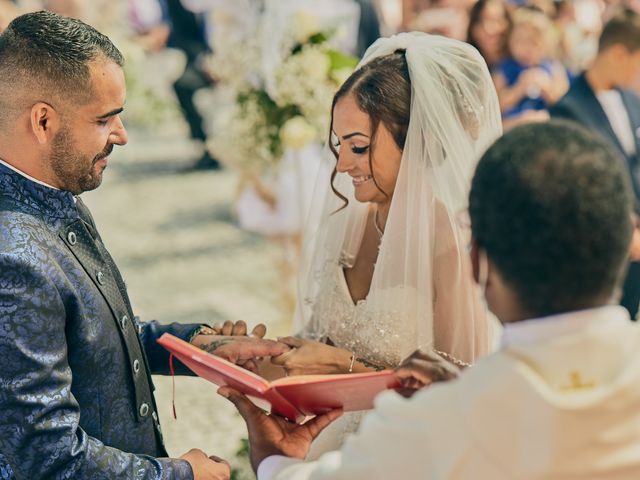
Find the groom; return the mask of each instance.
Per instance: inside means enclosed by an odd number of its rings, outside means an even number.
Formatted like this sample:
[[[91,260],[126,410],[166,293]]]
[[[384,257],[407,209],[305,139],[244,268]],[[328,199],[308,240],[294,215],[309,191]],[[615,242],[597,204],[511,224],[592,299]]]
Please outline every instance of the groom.
[[[303,462],[312,439],[340,413],[335,410],[300,427],[265,414],[243,396],[225,386],[219,392],[234,403],[248,424],[252,463],[259,480],[278,479],[494,479],[543,478],[640,479],[640,327],[630,321],[628,312],[617,304],[632,231],[632,196],[626,173],[607,144],[571,123],[554,122],[518,127],[499,139],[481,159],[473,180],[469,203],[473,241],[471,253],[475,278],[483,288],[488,305],[505,325],[501,349],[467,369],[458,379],[421,390],[408,400],[391,391],[378,396],[375,409],[364,419],[359,432],[346,440],[341,450],[328,453],[315,462]],[[424,380],[422,371],[404,367],[402,376]]]
[[[79,194],[98,187],[114,146],[127,144],[127,133],[120,118],[125,103],[124,58],[108,38],[82,22],[41,11],[16,18],[0,36],[0,360],[0,479],[26,479],[79,478],[83,479],[208,480],[229,478],[229,465],[196,449],[178,458],[167,458],[154,399],[151,374],[169,374],[169,356],[155,340],[166,331],[238,362],[281,353],[289,348],[272,341],[248,338],[245,325],[225,326],[219,336],[206,326],[139,322],[133,313],[124,282]]]

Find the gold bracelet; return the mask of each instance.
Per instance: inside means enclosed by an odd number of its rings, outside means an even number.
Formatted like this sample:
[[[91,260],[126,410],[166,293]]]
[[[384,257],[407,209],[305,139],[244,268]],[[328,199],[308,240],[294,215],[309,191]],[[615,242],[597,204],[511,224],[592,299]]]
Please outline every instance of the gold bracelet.
[[[472,367],[472,364],[463,361],[453,356],[446,352],[438,350],[434,348],[433,351],[440,356],[454,364],[456,366],[462,368],[468,368]]]
[[[354,351],[352,351],[351,354],[350,367],[349,365],[348,373],[353,373],[353,369],[355,362],[356,357]]]

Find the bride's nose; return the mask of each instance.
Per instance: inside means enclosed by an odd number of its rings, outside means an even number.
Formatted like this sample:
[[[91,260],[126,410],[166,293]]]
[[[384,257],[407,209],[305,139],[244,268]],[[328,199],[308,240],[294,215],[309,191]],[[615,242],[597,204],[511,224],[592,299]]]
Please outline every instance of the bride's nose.
[[[350,171],[354,168],[355,164],[355,160],[351,154],[350,156],[347,149],[341,149],[340,154],[339,152],[337,163],[336,170],[341,173],[346,173]]]

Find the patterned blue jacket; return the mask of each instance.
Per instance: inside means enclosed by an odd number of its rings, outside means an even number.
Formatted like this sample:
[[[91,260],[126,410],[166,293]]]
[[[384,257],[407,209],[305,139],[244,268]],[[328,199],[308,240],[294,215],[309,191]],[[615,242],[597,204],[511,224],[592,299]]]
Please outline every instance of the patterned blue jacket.
[[[192,479],[194,474],[186,461],[166,458],[153,393],[151,374],[168,374],[168,355],[155,341],[162,333],[169,332],[186,339],[198,325],[161,325],[156,322],[140,323],[134,317],[122,278],[101,240],[86,207],[70,193],[49,188],[32,181],[0,164],[0,479]]]

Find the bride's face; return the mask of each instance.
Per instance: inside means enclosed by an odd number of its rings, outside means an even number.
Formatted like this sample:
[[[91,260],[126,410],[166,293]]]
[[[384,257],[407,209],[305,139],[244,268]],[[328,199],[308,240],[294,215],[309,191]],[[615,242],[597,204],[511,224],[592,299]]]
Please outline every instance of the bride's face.
[[[373,156],[371,156],[371,128],[369,115],[360,110],[354,98],[349,95],[336,102],[333,114],[333,137],[334,145],[338,153],[337,171],[350,176],[355,189],[355,199],[362,202],[386,203],[390,201],[394,191],[399,170],[402,153],[389,132],[381,121],[378,127],[376,134]]]

